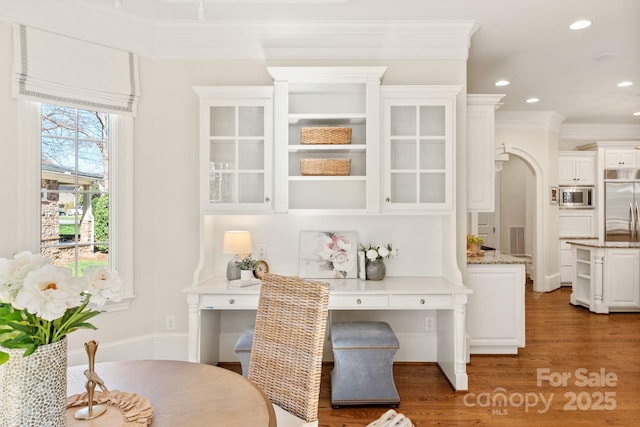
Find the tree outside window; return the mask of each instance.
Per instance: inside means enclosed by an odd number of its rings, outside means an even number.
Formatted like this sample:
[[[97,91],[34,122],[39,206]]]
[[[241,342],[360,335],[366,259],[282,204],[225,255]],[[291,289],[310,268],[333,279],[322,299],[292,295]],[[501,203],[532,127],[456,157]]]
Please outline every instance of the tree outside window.
[[[109,182],[110,134],[108,113],[85,110],[49,104],[41,104],[41,189],[41,252],[50,258],[54,264],[70,266],[77,275],[88,265],[97,264],[108,265],[110,248],[109,207]]]

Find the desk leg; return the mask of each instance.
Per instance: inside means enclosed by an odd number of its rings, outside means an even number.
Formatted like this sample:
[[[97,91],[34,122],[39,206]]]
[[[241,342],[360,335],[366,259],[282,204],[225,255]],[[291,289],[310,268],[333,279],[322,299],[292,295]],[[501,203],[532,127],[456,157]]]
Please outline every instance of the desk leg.
[[[220,344],[220,322],[221,310],[201,310],[200,313],[201,325],[199,337],[199,354],[200,360],[198,362],[213,365],[217,365],[219,362]]]
[[[453,310],[438,310],[437,359],[438,363],[441,368],[456,391],[464,391],[468,390],[468,376],[466,372],[466,295],[456,295]]]
[[[187,294],[188,311],[188,361],[198,363],[200,360],[200,336],[201,322],[199,304],[199,294]]]

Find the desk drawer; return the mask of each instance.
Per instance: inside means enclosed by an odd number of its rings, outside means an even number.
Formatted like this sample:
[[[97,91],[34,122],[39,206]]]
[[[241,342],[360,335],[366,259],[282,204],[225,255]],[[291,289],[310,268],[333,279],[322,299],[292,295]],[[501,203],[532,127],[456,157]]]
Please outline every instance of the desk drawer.
[[[450,308],[452,305],[452,295],[391,295],[391,303],[390,305],[392,309],[402,308],[403,309],[425,309],[446,308]]]
[[[245,295],[232,294],[228,295],[202,295],[201,300],[200,307],[204,309],[257,309],[259,298],[259,294],[251,295]]]
[[[380,308],[388,308],[388,295],[359,295],[355,294],[353,295],[330,295],[329,300],[329,309],[357,309]]]

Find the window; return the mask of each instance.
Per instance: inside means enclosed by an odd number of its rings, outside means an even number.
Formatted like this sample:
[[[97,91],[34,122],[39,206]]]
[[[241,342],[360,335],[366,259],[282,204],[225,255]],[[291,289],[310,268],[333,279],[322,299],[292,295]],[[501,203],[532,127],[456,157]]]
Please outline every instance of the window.
[[[68,266],[78,275],[85,266],[95,264],[108,265],[111,248],[109,202],[110,195],[109,168],[111,156],[110,115],[106,113],[48,104],[41,104],[40,120],[41,164],[41,183],[42,187],[41,208],[41,253],[49,257],[55,264]]]
[[[19,194],[17,209],[20,218],[15,229],[18,247],[34,252],[43,251],[65,251],[64,258],[54,259],[54,263],[70,266],[77,272],[86,265],[87,259],[91,262],[107,262],[113,270],[117,270],[123,280],[123,301],[105,306],[108,311],[126,309],[133,295],[133,117],[114,113],[105,113],[22,100],[18,100],[20,131],[18,138],[19,167],[23,174],[15,183]],[[108,224],[108,239],[95,228],[98,222]],[[39,224],[47,224],[44,215],[49,215],[49,231]],[[107,213],[107,220],[96,219],[100,212]],[[58,126],[48,123],[49,119],[59,120]],[[93,218],[94,223],[90,225],[88,218]],[[104,160],[99,160],[98,151]],[[88,129],[80,130],[86,124]]]

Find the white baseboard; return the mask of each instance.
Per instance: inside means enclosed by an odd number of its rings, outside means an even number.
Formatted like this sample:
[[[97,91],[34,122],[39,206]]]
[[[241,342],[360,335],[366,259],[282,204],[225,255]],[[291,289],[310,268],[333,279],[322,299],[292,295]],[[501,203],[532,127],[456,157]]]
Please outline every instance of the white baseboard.
[[[159,334],[149,334],[111,342],[100,342],[98,351],[96,355],[96,362],[104,362],[122,360],[188,360],[188,333],[161,333]],[[432,333],[396,333],[401,346],[393,360],[400,362],[407,361],[411,362],[416,361],[436,362],[437,358],[437,336]],[[221,349],[220,362],[238,362],[233,349],[239,334],[227,333],[222,333],[220,339]],[[84,348],[70,348],[68,352],[68,366],[86,365],[88,361]],[[332,361],[331,345],[329,341],[325,345],[325,361]]]

